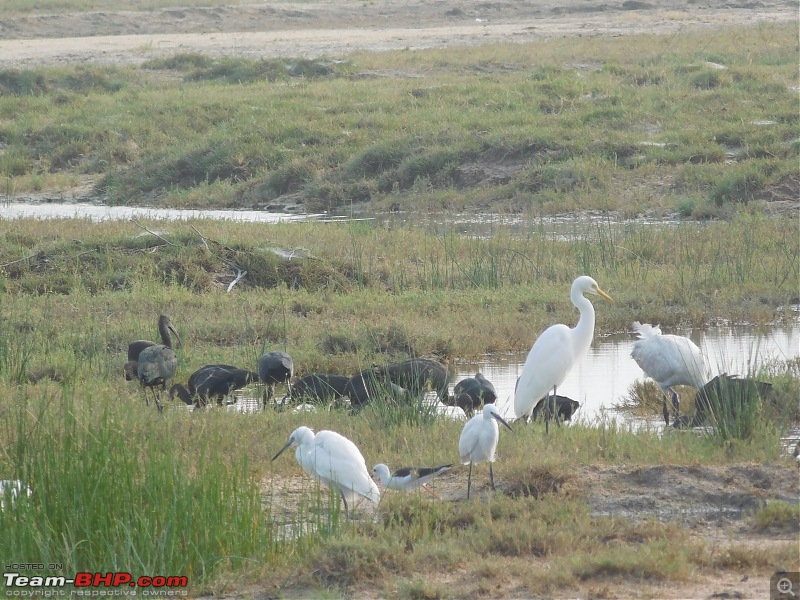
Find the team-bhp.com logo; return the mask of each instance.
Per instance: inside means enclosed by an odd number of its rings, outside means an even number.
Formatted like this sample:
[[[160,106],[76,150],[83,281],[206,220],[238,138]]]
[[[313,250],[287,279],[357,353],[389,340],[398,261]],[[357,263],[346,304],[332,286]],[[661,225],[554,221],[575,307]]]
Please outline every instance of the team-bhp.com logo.
[[[188,579],[184,576],[142,576],[134,578],[132,574],[127,572],[112,572],[104,573],[78,572],[71,578],[60,576],[36,576],[26,575],[16,572],[4,572],[3,577],[6,589],[5,596],[20,597],[66,595],[94,596],[135,595],[139,594],[145,596],[187,596]],[[69,591],[56,589],[74,585],[74,589]]]

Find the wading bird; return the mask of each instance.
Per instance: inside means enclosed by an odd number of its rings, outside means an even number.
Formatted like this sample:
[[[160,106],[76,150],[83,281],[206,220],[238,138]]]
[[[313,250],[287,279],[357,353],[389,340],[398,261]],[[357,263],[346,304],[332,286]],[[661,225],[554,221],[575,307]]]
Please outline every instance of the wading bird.
[[[188,389],[181,384],[174,384],[170,389],[170,401],[176,395],[187,405],[195,404],[197,408],[206,406],[209,401],[216,400],[218,404],[222,405],[225,398],[234,391],[240,389],[253,382],[258,381],[258,374],[254,372],[228,365],[206,365],[197,370],[188,379]]]
[[[646,375],[655,381],[664,394],[662,410],[665,422],[668,426],[670,422],[670,414],[667,402],[667,395],[671,396],[676,421],[678,419],[680,402],[678,395],[672,387],[676,385],[686,385],[701,389],[708,379],[705,360],[699,348],[689,338],[673,335],[662,335],[659,326],[653,326],[635,321],[633,327],[639,338],[634,344],[631,355]]]
[[[263,354],[258,361],[258,375],[261,382],[266,385],[263,397],[263,407],[266,408],[270,400],[274,394],[275,386],[280,383],[286,383],[289,390],[289,395],[291,395],[291,388],[290,381],[294,373],[294,366],[292,358],[286,353],[281,351],[274,351]]]
[[[174,377],[177,367],[177,358],[172,348],[172,343],[170,332],[174,332],[180,344],[180,339],[177,332],[171,324],[167,316],[162,315],[159,320],[159,329],[163,343],[144,348],[138,356],[137,377],[144,390],[146,403],[149,404],[147,397],[147,387],[150,389],[159,412],[164,411],[160,398],[160,392],[156,392],[156,387],[160,387],[162,391],[166,389],[166,383]]]
[[[275,461],[287,448],[296,447],[295,455],[298,463],[309,476],[324,483],[333,489],[339,491],[347,512],[360,496],[376,503],[380,500],[380,491],[368,472],[364,458],[354,443],[345,437],[333,431],[321,431],[316,434],[308,427],[302,426],[293,431],[287,443],[271,460]]]
[[[305,376],[296,381],[291,387],[290,393],[285,396],[281,401],[283,404],[287,399],[296,400],[305,400],[315,403],[325,404],[337,401],[347,397],[346,388],[348,382],[350,378],[341,375],[316,373]]]
[[[153,346],[157,345],[157,343],[149,340],[137,340],[129,344],[127,356],[128,361],[123,368],[125,379],[129,381],[137,379],[138,363],[139,356],[144,349]],[[161,344],[169,346],[171,342],[169,335],[170,331],[177,337],[178,335],[171,323],[168,316],[160,315],[158,323],[158,327],[161,338]]]
[[[756,380],[723,373],[713,378],[697,391],[694,399],[695,411],[694,415],[677,415],[672,424],[674,428],[698,427],[709,421],[714,425],[724,421],[729,417],[736,418],[740,413],[758,409],[761,402],[773,400],[772,384]]]
[[[477,372],[474,377],[464,379],[460,381],[454,386],[453,395],[456,405],[462,409],[468,417],[472,417],[476,409],[481,407],[486,404],[491,404],[495,403],[497,396],[496,391],[492,383],[485,378],[482,373]]]
[[[558,388],[578,361],[586,355],[592,342],[595,320],[595,313],[591,302],[584,297],[584,293],[595,294],[613,302],[612,298],[601,289],[593,278],[586,276],[580,276],[573,282],[570,294],[571,303],[579,310],[580,317],[575,329],[563,324],[556,324],[545,330],[534,343],[529,353],[518,381],[514,399],[514,408],[517,418],[526,417],[529,422],[535,406],[541,398],[548,396],[545,407],[546,431],[549,431],[549,422],[554,410],[550,392],[555,396]]]
[[[435,467],[407,467],[401,468],[391,473],[387,465],[383,464],[379,464],[374,466],[372,473],[373,478],[378,478],[384,487],[392,490],[410,492],[420,488],[424,490],[435,497],[437,497],[435,493],[425,485],[438,476],[452,468],[452,464],[443,465]]]
[[[499,428],[498,421],[511,431],[511,427],[500,415],[494,404],[485,404],[482,413],[474,416],[466,424],[462,432],[459,442],[459,451],[462,464],[469,464],[467,500],[470,496],[472,465],[489,461],[490,482],[492,489],[495,489],[492,464],[495,460],[495,453],[499,438]]]
[[[389,364],[381,370],[391,383],[407,391],[412,398],[417,398],[423,395],[428,391],[432,391],[436,393],[440,401],[444,402],[448,397],[448,382],[449,374],[447,368],[441,363],[433,359],[419,358],[413,358],[402,362]]]
[[[562,421],[569,421],[580,406],[580,403],[568,397],[560,395],[555,395],[555,409],[554,413],[557,425]],[[547,397],[540,400],[535,407],[532,414],[532,420],[536,421],[539,417],[544,409]]]
[[[373,400],[377,398],[392,401],[406,401],[410,395],[408,391],[390,381],[383,367],[373,366],[358,373],[349,379],[344,388],[345,394],[349,399],[353,412],[357,412]]]

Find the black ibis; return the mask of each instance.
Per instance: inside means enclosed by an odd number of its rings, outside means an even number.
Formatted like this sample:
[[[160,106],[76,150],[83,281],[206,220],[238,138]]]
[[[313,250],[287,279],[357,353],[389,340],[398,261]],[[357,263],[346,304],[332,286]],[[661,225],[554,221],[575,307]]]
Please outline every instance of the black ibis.
[[[477,409],[481,408],[485,404],[491,404],[495,403],[497,396],[496,391],[492,383],[485,378],[482,373],[477,372],[474,377],[463,379],[454,386],[453,397],[448,403],[452,402],[463,410],[468,417],[472,417]]]
[[[274,351],[263,354],[258,361],[258,374],[260,382],[266,385],[263,397],[263,407],[266,408],[269,401],[274,394],[275,386],[280,383],[286,383],[289,388],[289,395],[291,395],[291,388],[290,381],[294,373],[294,367],[292,358],[286,353],[281,351]]]
[[[125,379],[129,381],[138,379],[138,362],[139,356],[144,349],[153,346],[157,345],[157,343],[149,340],[137,340],[130,343],[128,347],[127,359],[128,361],[123,368]],[[161,344],[167,346],[171,346],[170,332],[178,336],[177,332],[172,325],[167,315],[161,315],[158,322],[158,326],[161,338]]]
[[[167,316],[161,315],[159,319],[159,329],[163,343],[145,347],[139,354],[137,362],[137,378],[144,389],[146,403],[150,404],[147,399],[147,388],[150,388],[159,412],[164,411],[160,399],[160,392],[156,392],[156,387],[160,387],[162,391],[166,389],[166,383],[174,377],[177,367],[177,358],[172,348],[172,342],[170,332],[174,333],[180,344],[180,338]]]
[[[289,397],[293,400],[297,400],[304,399],[316,403],[328,403],[347,397],[346,387],[350,378],[341,375],[316,373],[305,376],[294,382],[291,387],[290,394],[283,398],[284,402]]]
[[[174,384],[170,389],[170,400],[176,395],[187,405],[194,404],[198,407],[205,407],[209,401],[216,400],[220,406],[226,397],[234,391],[240,389],[253,382],[258,381],[258,373],[228,365],[215,364],[202,366],[190,376],[188,382],[188,389],[181,384]]]

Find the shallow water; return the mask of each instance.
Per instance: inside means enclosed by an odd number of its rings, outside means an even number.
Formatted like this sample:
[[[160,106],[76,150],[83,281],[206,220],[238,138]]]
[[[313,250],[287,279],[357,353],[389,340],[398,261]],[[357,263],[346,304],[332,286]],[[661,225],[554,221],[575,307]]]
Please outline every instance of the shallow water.
[[[252,222],[273,223],[304,219],[310,216],[249,210],[221,210],[165,209],[142,207],[110,206],[87,203],[46,203],[38,204],[16,203],[0,204],[0,218],[6,219],[35,218],[44,220],[51,219],[85,219],[94,222],[139,219],[168,220],[172,221],[181,220],[208,219],[241,222]]]
[[[595,340],[588,354],[570,373],[558,393],[580,401],[581,405],[573,420],[591,424],[611,417],[624,426],[661,428],[664,424],[660,413],[646,420],[617,409],[633,383],[646,378],[630,355],[635,339],[634,334],[613,336]],[[701,331],[663,331],[690,337],[708,357],[712,373],[746,374],[762,365],[797,357],[800,353],[800,319],[792,325],[778,328],[716,327]],[[452,376],[451,387],[465,377],[472,377],[478,370],[493,383],[498,394],[497,406],[505,418],[513,419],[513,393],[517,378],[523,367],[528,352],[486,356],[483,361],[463,363],[451,367]],[[259,410],[258,400],[246,390],[228,410],[248,412]],[[439,405],[441,413],[458,418],[465,418],[461,409]],[[293,410],[314,410],[314,406],[304,405]]]
[[[580,402],[581,406],[573,419],[591,423],[605,417],[615,417],[619,422],[635,424],[637,419],[615,410],[635,381],[645,379],[644,374],[630,355],[635,339],[634,334],[613,336],[595,340],[588,354],[570,373],[557,392]],[[775,360],[783,361],[800,355],[800,320],[790,326],[778,328],[716,327],[701,331],[662,331],[690,337],[707,356],[713,375],[724,372],[743,375]],[[513,394],[516,381],[527,356],[527,352],[517,354],[487,357],[485,362],[457,365],[455,381],[473,376],[478,369],[494,384],[498,394],[497,405],[503,415],[513,418]],[[654,415],[654,421],[661,423],[661,415]]]

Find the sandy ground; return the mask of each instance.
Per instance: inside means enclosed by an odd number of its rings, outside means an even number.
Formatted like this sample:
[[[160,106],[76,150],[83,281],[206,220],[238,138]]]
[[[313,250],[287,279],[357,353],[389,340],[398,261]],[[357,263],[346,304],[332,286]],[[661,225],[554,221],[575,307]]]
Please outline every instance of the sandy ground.
[[[576,468],[567,479],[556,478],[545,470],[527,487],[509,484],[499,462],[495,474],[497,489],[511,496],[555,494],[585,498],[594,516],[678,524],[689,529],[693,538],[704,543],[710,552],[720,552],[732,547],[760,553],[776,544],[798,543],[800,524],[793,530],[755,530],[746,516],[765,501],[774,500],[796,502],[800,496],[800,469],[787,460],[784,464],[743,464],[720,466],[584,466]],[[561,593],[553,593],[555,598],[742,598],[769,599],[769,582],[772,571],[698,571],[693,581],[658,582],[620,581],[576,581]],[[295,520],[296,507],[315,493],[315,484],[299,473],[294,477],[265,480],[263,486],[267,503],[290,522]],[[456,467],[435,480],[433,486],[440,500],[422,496],[429,502],[466,502],[467,469]],[[474,472],[472,502],[487,501],[494,492],[489,489],[485,464]],[[523,599],[530,596],[512,580],[498,582],[498,597]],[[265,599],[269,596],[256,587],[237,593],[222,594],[226,599],[250,598]],[[365,585],[352,592],[355,598],[379,598],[381,589]],[[469,581],[471,576],[468,570],[460,574],[448,574],[455,589]],[[362,504],[359,518],[368,519],[372,509]],[[793,569],[796,565],[779,565],[775,568]],[[383,490],[384,495],[401,493]]]
[[[32,14],[0,19],[0,67],[15,68],[53,64],[98,62],[116,64],[136,63],[159,56],[195,51],[211,55],[230,55],[246,57],[301,56],[339,56],[360,49],[370,50],[413,49],[504,42],[525,42],[563,36],[615,36],[642,33],[670,33],[729,24],[797,20],[798,6],[797,0],[616,0],[606,3],[589,0],[475,1],[433,0],[408,2],[374,0],[352,2],[286,3],[280,2],[208,8],[180,8],[151,11],[103,11],[69,14]]]

